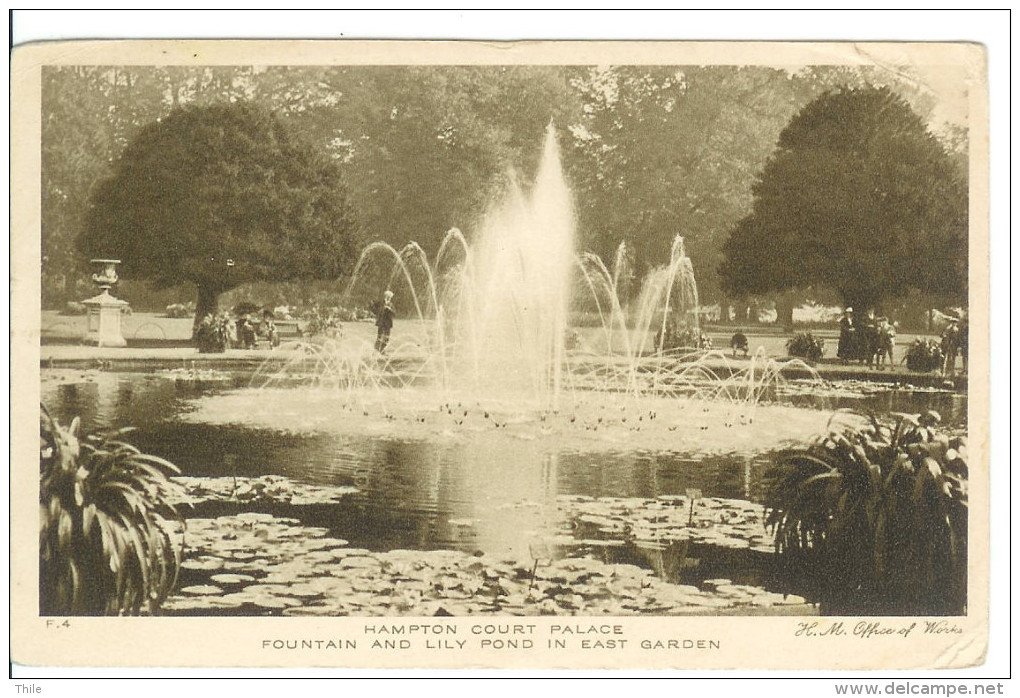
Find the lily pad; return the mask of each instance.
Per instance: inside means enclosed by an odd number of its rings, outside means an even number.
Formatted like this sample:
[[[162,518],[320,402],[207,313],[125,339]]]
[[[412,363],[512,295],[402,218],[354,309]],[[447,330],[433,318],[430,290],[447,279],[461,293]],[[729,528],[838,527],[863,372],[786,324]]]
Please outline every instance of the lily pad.
[[[211,581],[225,585],[234,585],[254,581],[255,577],[246,574],[230,573],[223,573],[210,576]]]
[[[184,569],[195,570],[218,570],[223,568],[224,564],[223,559],[213,558],[191,558],[183,560],[180,566]]]
[[[215,595],[223,594],[223,590],[220,587],[213,585],[192,585],[179,590],[181,594],[194,596]]]

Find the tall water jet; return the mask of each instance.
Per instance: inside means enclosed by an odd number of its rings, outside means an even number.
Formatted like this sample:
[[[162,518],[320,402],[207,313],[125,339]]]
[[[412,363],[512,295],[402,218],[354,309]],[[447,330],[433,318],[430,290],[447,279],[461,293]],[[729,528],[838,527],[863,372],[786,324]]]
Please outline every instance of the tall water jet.
[[[399,249],[380,241],[367,246],[359,259],[345,294],[345,304],[370,263],[382,262],[381,277],[403,300],[401,330],[384,354],[377,354],[366,339],[332,343],[309,349],[317,367],[357,399],[363,387],[383,393],[385,387],[433,386],[459,400],[534,409],[555,409],[568,390],[575,410],[584,393],[594,391],[640,399],[653,396],[690,397],[743,405],[757,402],[782,376],[771,362],[764,370],[756,357],[746,364],[732,364],[722,352],[710,351],[701,335],[698,316],[699,300],[692,262],[679,235],[673,239],[668,262],[647,272],[637,294],[631,297],[630,252],[625,241],[619,245],[611,269],[597,254],[574,254],[574,211],[560,162],[555,132],[550,124],[535,181],[528,191],[516,186],[469,237],[454,227],[446,233],[433,259],[414,241]],[[579,308],[599,319],[589,332],[584,322],[573,331],[574,351],[566,352],[571,292]],[[385,289],[378,286],[369,295],[377,299]]]
[[[475,385],[491,391],[529,394],[557,406],[562,379],[564,344],[574,252],[574,214],[570,192],[563,175],[554,126],[547,127],[543,153],[534,183],[529,193],[515,187],[505,202],[485,219],[473,246],[474,276],[469,285],[471,298],[461,299],[457,359]]]

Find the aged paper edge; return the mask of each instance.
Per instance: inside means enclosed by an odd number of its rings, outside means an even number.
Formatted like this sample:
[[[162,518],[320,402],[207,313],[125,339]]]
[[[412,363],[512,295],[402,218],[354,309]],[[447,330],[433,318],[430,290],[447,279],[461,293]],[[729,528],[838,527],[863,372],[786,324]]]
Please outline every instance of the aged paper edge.
[[[24,665],[107,666],[455,668],[780,669],[921,669],[966,667],[981,663],[988,644],[989,454],[988,101],[986,55],[981,45],[964,43],[679,42],[257,41],[116,41],[36,43],[15,48],[12,63],[11,219],[12,289],[12,393],[30,404],[39,397],[40,75],[43,65],[129,65],[489,64],[866,65],[960,65],[968,68],[970,147],[970,312],[972,320],[972,377],[968,392],[969,440],[971,454],[969,615],[953,619],[964,631],[953,638],[913,635],[909,643],[882,638],[807,642],[795,636],[797,617],[528,617],[443,618],[442,624],[456,626],[458,639],[473,639],[472,626],[502,623],[536,624],[534,652],[468,650],[454,654],[426,653],[419,638],[410,651],[285,651],[261,648],[264,640],[355,639],[367,646],[364,625],[436,624],[432,618],[73,618],[70,629],[50,630],[38,615],[38,480],[35,462],[35,410],[12,410],[11,535],[11,660]],[[552,626],[588,622],[622,624],[627,650],[572,650],[555,655],[542,651]],[[722,651],[673,654],[638,649],[638,641],[645,639],[719,640]],[[846,618],[844,622],[908,623],[924,619]]]

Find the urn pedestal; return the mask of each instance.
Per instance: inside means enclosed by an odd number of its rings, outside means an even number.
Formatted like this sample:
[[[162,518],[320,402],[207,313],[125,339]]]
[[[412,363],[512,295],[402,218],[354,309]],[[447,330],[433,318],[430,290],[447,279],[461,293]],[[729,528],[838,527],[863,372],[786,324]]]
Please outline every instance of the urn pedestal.
[[[101,294],[81,302],[87,310],[87,325],[84,343],[104,347],[122,347],[127,345],[122,333],[122,319],[125,309],[129,304],[125,301],[113,297],[109,292],[110,287],[117,281],[116,266],[121,260],[92,260],[92,264],[102,265],[102,272],[93,274],[92,279],[100,286]]]

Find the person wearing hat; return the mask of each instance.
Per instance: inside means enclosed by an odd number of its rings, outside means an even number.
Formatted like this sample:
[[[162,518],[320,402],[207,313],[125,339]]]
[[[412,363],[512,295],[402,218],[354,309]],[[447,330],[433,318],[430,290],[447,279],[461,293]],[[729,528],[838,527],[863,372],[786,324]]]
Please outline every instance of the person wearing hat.
[[[384,303],[378,314],[376,323],[377,329],[377,338],[375,344],[375,348],[379,353],[383,353],[389,341],[391,329],[392,329],[394,312],[392,304],[393,292],[387,289],[384,294]]]
[[[855,341],[856,327],[854,322],[853,311],[853,307],[846,307],[843,316],[840,320],[840,331],[837,349],[837,357],[841,359],[845,363],[854,357],[855,353]]]

